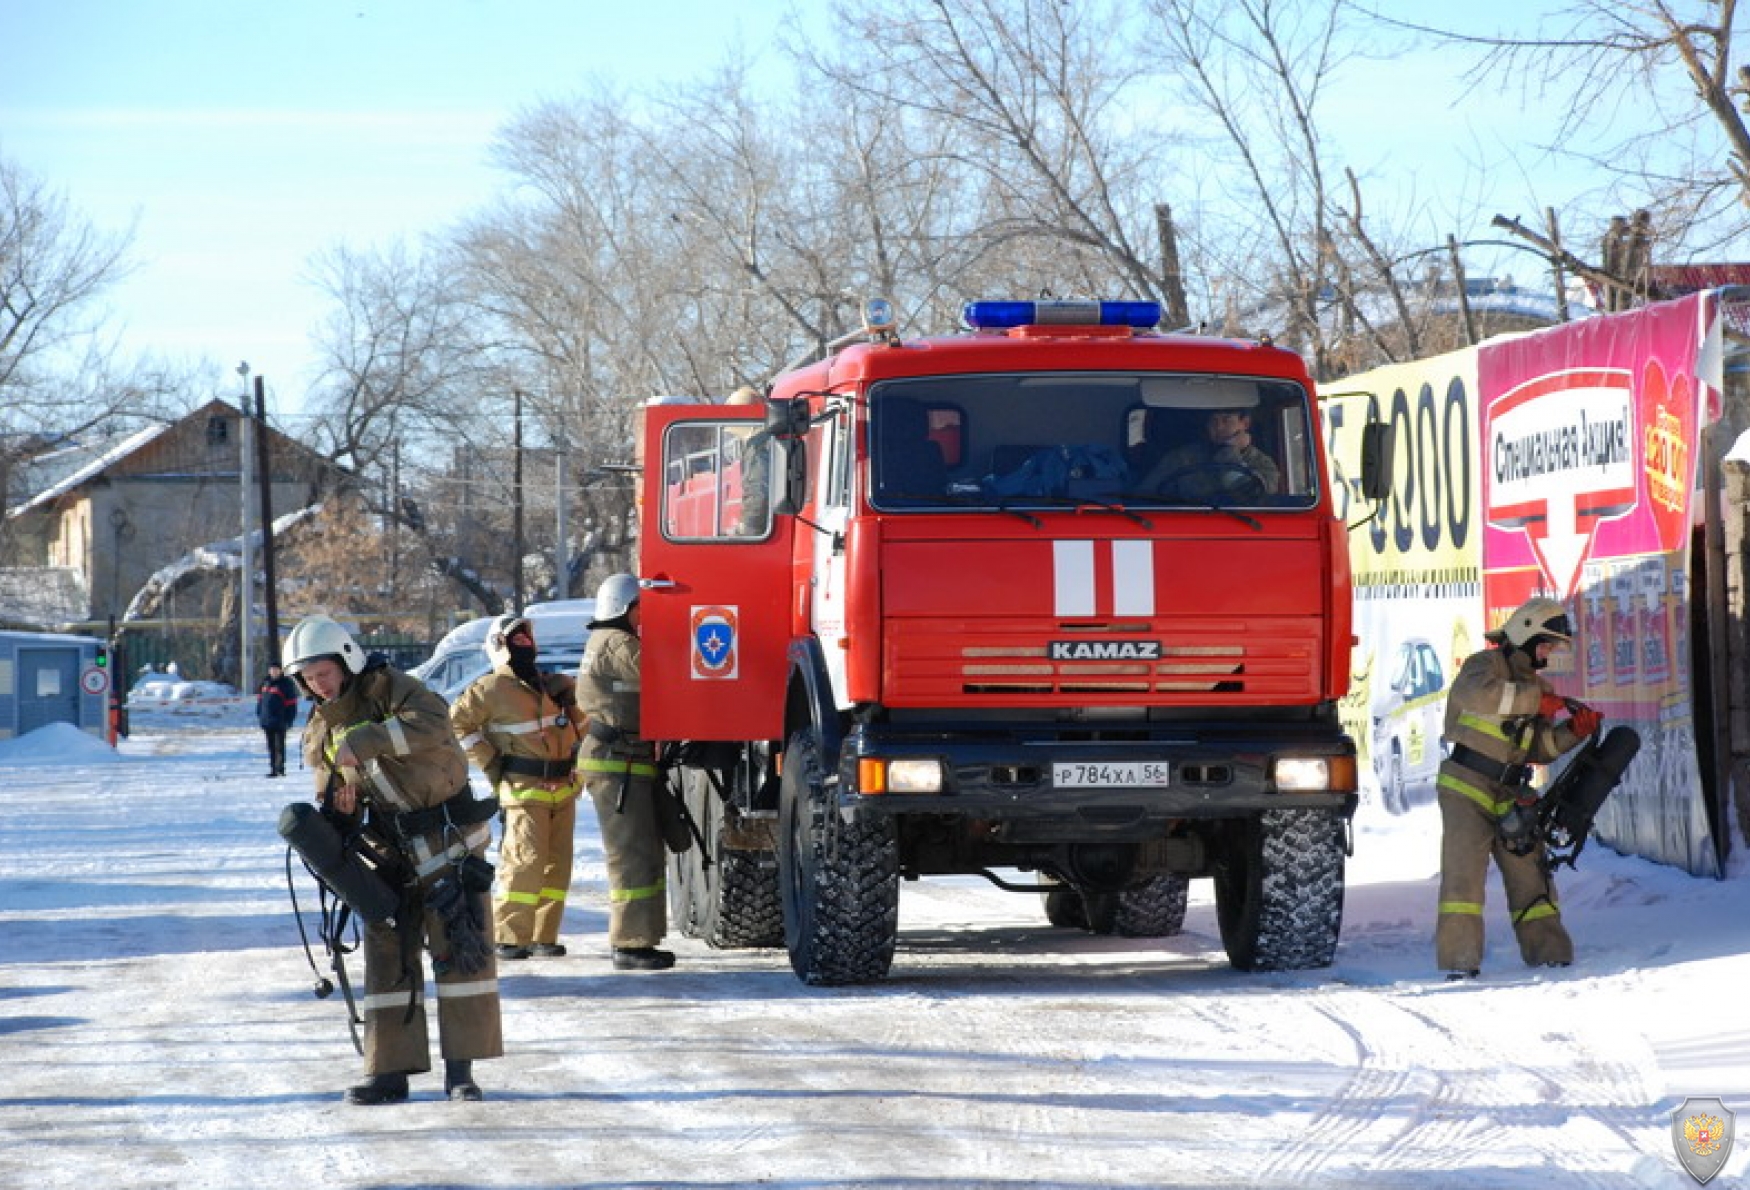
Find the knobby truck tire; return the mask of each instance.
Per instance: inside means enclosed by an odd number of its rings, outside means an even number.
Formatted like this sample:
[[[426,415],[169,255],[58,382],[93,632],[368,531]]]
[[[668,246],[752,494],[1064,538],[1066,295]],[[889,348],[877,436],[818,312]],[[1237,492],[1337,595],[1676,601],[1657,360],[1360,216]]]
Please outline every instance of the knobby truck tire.
[[[723,845],[724,804],[704,771],[684,769],[683,788],[686,804],[710,852],[711,867],[707,870],[697,844],[686,852],[670,856],[670,910],[677,928],[686,936],[696,938],[717,949],[781,947],[784,940],[782,911],[775,860],[771,853],[730,849]]]
[[[1337,811],[1318,809],[1283,809],[1263,812],[1256,820],[1237,823],[1230,830],[1215,872],[1216,910],[1223,942],[1233,967],[1247,971],[1285,971],[1328,967],[1333,960],[1341,929],[1345,868],[1344,820]]]
[[[779,818],[779,882],[782,894],[785,940],[794,973],[807,985],[836,986],[876,981],[888,974],[896,947],[898,928],[898,845],[894,824],[886,816],[854,814],[847,819],[829,807],[823,758],[812,731],[793,734],[784,755]]]

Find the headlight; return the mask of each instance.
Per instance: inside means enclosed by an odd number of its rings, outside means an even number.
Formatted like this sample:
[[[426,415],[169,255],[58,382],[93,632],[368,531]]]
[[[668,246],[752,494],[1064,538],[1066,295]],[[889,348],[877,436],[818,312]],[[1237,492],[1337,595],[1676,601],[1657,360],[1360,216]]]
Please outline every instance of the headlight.
[[[903,758],[899,759],[863,758],[858,763],[858,789],[861,794],[870,795],[889,793],[940,793],[944,787],[944,774],[941,762],[933,758]]]
[[[944,785],[942,765],[937,759],[898,759],[888,762],[888,788],[893,793],[940,793]]]
[[[1274,782],[1280,792],[1342,792],[1355,790],[1357,784],[1354,758],[1346,756],[1328,757],[1278,757],[1274,766]]]

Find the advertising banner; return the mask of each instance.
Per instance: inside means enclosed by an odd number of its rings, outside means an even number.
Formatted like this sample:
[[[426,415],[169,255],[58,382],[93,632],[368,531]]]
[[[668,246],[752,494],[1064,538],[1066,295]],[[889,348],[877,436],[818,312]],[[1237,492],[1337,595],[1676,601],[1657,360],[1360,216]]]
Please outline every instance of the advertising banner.
[[[1703,294],[1630,312],[1490,341],[1472,349],[1367,373],[1327,386],[1323,409],[1340,501],[1352,526],[1369,513],[1354,490],[1361,426],[1374,419],[1394,425],[1397,444],[1391,495],[1372,520],[1351,532],[1358,642],[1345,718],[1390,813],[1432,798],[1447,685],[1458,665],[1511,610],[1535,594],[1564,601],[1577,630],[1576,648],[1558,653],[1547,673],[1559,692],[1597,707],[1610,725],[1627,724],[1641,733],[1644,748],[1596,821],[1599,838],[1614,847],[1705,875],[1719,874],[1697,754],[1691,655],[1691,587],[1699,429],[1717,410],[1719,378],[1705,374],[1719,314],[1712,295]]]
[[[1477,352],[1471,349],[1411,364],[1380,369],[1335,385],[1322,403],[1339,513],[1350,526],[1357,644],[1352,657],[1351,688],[1342,708],[1345,726],[1357,743],[1364,773],[1372,773],[1386,811],[1403,814],[1413,798],[1430,799],[1438,767],[1446,688],[1458,665],[1483,642],[1478,442]],[[1396,445],[1391,494],[1374,516],[1359,494],[1361,428],[1373,421],[1393,425]]]

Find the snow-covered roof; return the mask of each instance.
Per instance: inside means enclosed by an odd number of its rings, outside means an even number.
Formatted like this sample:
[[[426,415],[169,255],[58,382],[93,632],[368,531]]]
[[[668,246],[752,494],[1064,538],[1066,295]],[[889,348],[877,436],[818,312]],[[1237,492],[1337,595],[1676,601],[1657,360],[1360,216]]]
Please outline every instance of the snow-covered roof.
[[[49,503],[101,474],[117,462],[142,448],[171,429],[171,425],[157,425],[149,427],[122,439],[96,458],[31,497],[24,502],[7,510],[7,517],[15,517],[30,510]]]

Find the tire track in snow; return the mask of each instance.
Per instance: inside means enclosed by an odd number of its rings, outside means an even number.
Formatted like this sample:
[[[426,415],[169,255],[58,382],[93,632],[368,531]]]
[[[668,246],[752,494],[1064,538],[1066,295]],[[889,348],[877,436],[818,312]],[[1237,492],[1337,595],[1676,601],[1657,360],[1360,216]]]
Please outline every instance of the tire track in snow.
[[[1256,1171],[1261,1184],[1312,1184],[1342,1172],[1401,1172],[1408,1178],[1427,1175],[1431,1169],[1484,1168],[1529,1149],[1536,1157],[1512,1159],[1568,1170],[1569,1184],[1615,1186],[1612,1174],[1589,1175],[1573,1168],[1573,1144],[1558,1125],[1569,1116],[1579,1113],[1613,1134],[1629,1152],[1641,1148],[1630,1122],[1653,1100],[1638,1067],[1602,1054],[1584,1062],[1586,1081],[1574,1086],[1570,1074],[1516,1061],[1515,1052],[1544,1053],[1545,1046],[1515,1047],[1512,1039],[1539,1016],[1524,1017],[1524,1005],[1480,989],[1482,999],[1440,1011],[1418,1006],[1421,991],[1402,996],[1383,991],[1311,991],[1305,1006],[1351,1040],[1355,1062],[1340,1086],[1283,1148],[1271,1153]],[[1489,1015],[1516,1021],[1516,1028],[1491,1029]]]

